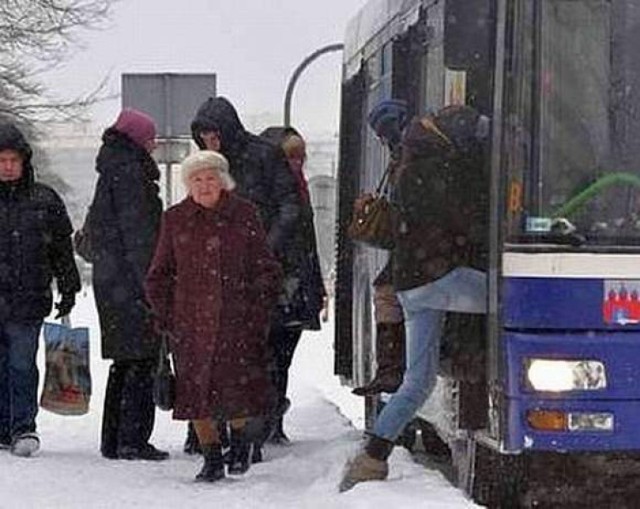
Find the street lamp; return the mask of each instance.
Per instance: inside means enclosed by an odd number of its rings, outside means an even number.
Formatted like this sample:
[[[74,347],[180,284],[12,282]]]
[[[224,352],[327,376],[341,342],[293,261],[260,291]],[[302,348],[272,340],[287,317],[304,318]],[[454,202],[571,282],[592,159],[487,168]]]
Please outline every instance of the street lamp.
[[[304,59],[295,70],[291,77],[286,90],[284,109],[284,123],[285,127],[290,127],[291,107],[292,97],[295,86],[302,72],[315,60],[322,55],[331,52],[340,51],[344,49],[344,44],[340,43],[333,44],[320,48]]]

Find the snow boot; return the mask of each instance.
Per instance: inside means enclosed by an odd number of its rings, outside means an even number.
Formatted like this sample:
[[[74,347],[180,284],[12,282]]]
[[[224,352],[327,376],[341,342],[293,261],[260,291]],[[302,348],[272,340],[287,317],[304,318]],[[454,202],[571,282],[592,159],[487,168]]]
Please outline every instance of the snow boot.
[[[286,445],[290,444],[290,440],[285,433],[283,429],[283,417],[280,417],[275,425],[274,430],[268,441],[270,443],[280,445]]]
[[[17,435],[13,438],[10,449],[11,454],[21,457],[29,457],[35,454],[40,449],[40,440],[38,434],[34,432],[25,432]]]
[[[379,323],[376,327],[376,356],[377,368],[375,377],[366,385],[353,389],[352,394],[359,396],[374,396],[382,392],[389,393],[395,392],[402,383],[405,366],[405,337],[404,322],[398,323]]]
[[[200,472],[196,475],[195,480],[197,482],[214,482],[224,478],[225,474],[224,464],[221,445],[219,444],[207,445],[201,447],[204,459],[204,463]]]
[[[387,460],[392,451],[394,443],[376,436],[372,435],[368,440],[364,448],[364,451],[360,453],[347,463],[346,470],[339,486],[339,491],[344,492],[350,490],[358,483],[377,480],[385,480],[388,475],[388,465]]]
[[[244,429],[239,430],[231,428],[228,470],[229,475],[241,475],[248,471],[250,464],[250,454],[251,444]]]

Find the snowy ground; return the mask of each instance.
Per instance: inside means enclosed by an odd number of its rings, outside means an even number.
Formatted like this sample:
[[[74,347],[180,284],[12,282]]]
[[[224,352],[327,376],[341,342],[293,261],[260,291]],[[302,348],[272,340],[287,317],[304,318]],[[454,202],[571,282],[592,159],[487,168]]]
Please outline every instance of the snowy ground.
[[[127,508],[136,507],[173,508],[208,507],[214,504],[225,509],[284,508],[369,508],[373,507],[449,509],[473,506],[437,472],[415,463],[404,449],[396,448],[390,460],[391,473],[388,481],[363,484],[344,494],[339,494],[336,489],[346,459],[357,449],[361,437],[362,417],[362,401],[352,396],[332,374],[332,328],[330,323],[320,333],[308,333],[302,338],[290,376],[292,407],[287,416],[286,427],[293,441],[289,447],[267,447],[265,462],[254,466],[245,476],[230,478],[212,485],[194,484],[193,479],[202,459],[185,455],[182,451],[185,423],[172,421],[168,413],[158,411],[153,443],[171,452],[171,460],[159,463],[104,460],[98,452],[102,402],[108,364],[99,358],[99,332],[91,293],[80,299],[72,316],[74,325],[91,327],[93,392],[90,414],[82,417],[61,417],[42,410],[37,421],[42,440],[42,451],[37,457],[29,459],[15,458],[6,451],[0,451],[0,509],[29,508]],[[42,350],[39,364],[43,365]]]

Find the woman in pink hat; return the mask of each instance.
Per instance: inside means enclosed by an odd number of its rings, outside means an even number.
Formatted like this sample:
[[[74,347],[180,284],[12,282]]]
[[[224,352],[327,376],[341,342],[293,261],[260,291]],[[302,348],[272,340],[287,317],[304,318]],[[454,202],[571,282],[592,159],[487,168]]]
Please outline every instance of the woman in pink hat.
[[[105,131],[102,138],[103,142],[96,160],[96,170],[99,176],[88,218],[88,228],[92,252],[94,293],[100,321],[103,358],[113,360],[106,388],[102,428],[101,451],[104,457],[112,459],[164,460],[169,454],[157,449],[149,443],[154,423],[155,409],[152,397],[153,375],[158,356],[159,341],[153,330],[144,299],[143,283],[155,247],[162,209],[158,187],[159,171],[151,155],[155,145],[156,130],[153,120],[142,112],[132,109],[123,109],[115,123]]]

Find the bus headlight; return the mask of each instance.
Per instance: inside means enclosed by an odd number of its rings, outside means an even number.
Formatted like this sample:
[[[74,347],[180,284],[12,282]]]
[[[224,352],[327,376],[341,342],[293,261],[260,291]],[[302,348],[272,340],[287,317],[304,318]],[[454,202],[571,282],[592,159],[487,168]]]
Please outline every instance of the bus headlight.
[[[533,390],[544,392],[557,392],[601,390],[607,388],[606,370],[603,362],[592,360],[565,360],[537,359],[527,359],[525,366],[528,381]]]

